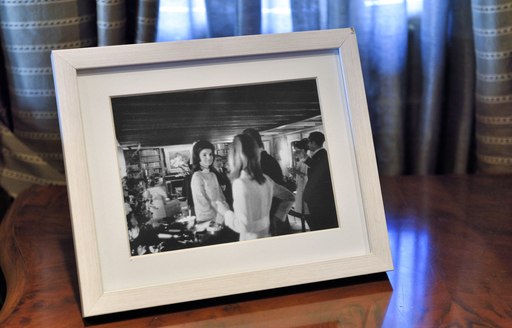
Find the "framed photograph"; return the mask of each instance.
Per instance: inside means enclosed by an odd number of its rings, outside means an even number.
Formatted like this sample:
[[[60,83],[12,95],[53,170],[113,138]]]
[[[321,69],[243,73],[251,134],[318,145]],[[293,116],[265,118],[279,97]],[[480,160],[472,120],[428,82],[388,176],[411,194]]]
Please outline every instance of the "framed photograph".
[[[52,51],[52,59],[65,161],[83,316],[90,316],[387,271],[393,269],[355,33],[351,28],[334,30],[63,50]],[[290,142],[298,140],[307,146],[299,152]]]

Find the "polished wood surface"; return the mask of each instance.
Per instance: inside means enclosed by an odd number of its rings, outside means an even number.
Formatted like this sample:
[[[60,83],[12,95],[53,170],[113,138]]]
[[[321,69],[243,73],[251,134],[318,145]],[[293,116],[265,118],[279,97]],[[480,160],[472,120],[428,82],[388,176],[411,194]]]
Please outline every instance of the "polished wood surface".
[[[386,274],[379,274],[214,299],[83,319],[80,314],[79,296],[66,190],[60,187],[36,187],[20,195],[1,224],[0,237],[0,263],[7,281],[8,291],[6,302],[0,313],[0,327],[80,327],[84,326],[115,327],[369,327],[381,326],[388,327],[512,327],[512,265],[509,254],[512,244],[512,176],[436,176],[385,178],[381,180],[395,270]]]

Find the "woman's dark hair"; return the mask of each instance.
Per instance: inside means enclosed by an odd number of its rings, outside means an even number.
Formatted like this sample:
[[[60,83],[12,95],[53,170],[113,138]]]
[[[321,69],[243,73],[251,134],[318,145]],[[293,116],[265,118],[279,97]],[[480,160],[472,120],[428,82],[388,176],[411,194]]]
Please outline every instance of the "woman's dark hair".
[[[293,142],[293,147],[296,149],[304,150],[307,151],[308,149],[308,139],[306,138],[301,140]]]
[[[251,136],[255,141],[257,145],[261,148],[265,148],[264,147],[260,133],[255,129],[251,128],[247,128],[241,133],[243,134]]]
[[[200,159],[199,155],[202,150],[205,149],[211,149],[212,153],[212,156],[215,152],[215,149],[213,144],[208,141],[204,140],[199,140],[194,144],[192,154],[192,167],[193,171],[199,171],[201,168],[200,163]]]
[[[263,184],[266,180],[260,165],[260,151],[255,140],[250,136],[246,134],[240,134],[235,136],[232,143],[229,155],[232,160],[231,174],[230,172],[231,179],[235,179],[239,177],[243,169],[249,176],[260,184]]]

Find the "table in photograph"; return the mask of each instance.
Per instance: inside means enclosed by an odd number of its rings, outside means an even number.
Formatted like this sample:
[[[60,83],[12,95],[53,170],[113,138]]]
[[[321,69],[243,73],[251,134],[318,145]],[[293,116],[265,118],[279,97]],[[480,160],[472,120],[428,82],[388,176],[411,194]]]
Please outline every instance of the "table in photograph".
[[[0,233],[0,261],[7,283],[6,301],[0,313],[0,327],[73,327],[90,326],[113,327],[307,327],[373,327],[377,326],[392,327],[512,327],[512,263],[510,255],[512,244],[512,176],[476,176],[389,177],[381,180],[395,271],[379,274],[193,302],[84,319],[81,319],[78,286],[66,189],[61,187],[34,187],[19,196],[2,222]]]
[[[180,250],[190,248],[208,246],[239,241],[239,234],[230,229],[229,227],[217,224],[214,220],[199,223],[195,223],[195,217],[189,217],[192,222],[184,221],[181,215],[176,217],[171,217],[156,221],[149,221],[141,227],[138,237],[135,241],[131,241],[131,252],[133,256],[144,255],[159,252],[164,252]]]

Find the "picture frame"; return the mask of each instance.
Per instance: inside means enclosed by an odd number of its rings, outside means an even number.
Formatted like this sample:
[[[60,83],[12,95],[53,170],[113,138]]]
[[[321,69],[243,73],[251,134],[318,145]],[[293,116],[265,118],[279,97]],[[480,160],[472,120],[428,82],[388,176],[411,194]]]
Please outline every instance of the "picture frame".
[[[82,309],[84,317],[315,282],[393,270],[392,262],[355,32],[351,29],[332,30],[144,44],[61,50],[52,51],[52,61],[65,163]],[[317,82],[339,224],[338,228],[204,247],[133,257],[129,253],[121,180],[119,148],[112,111],[112,98],[119,97],[300,80],[313,79]]]

